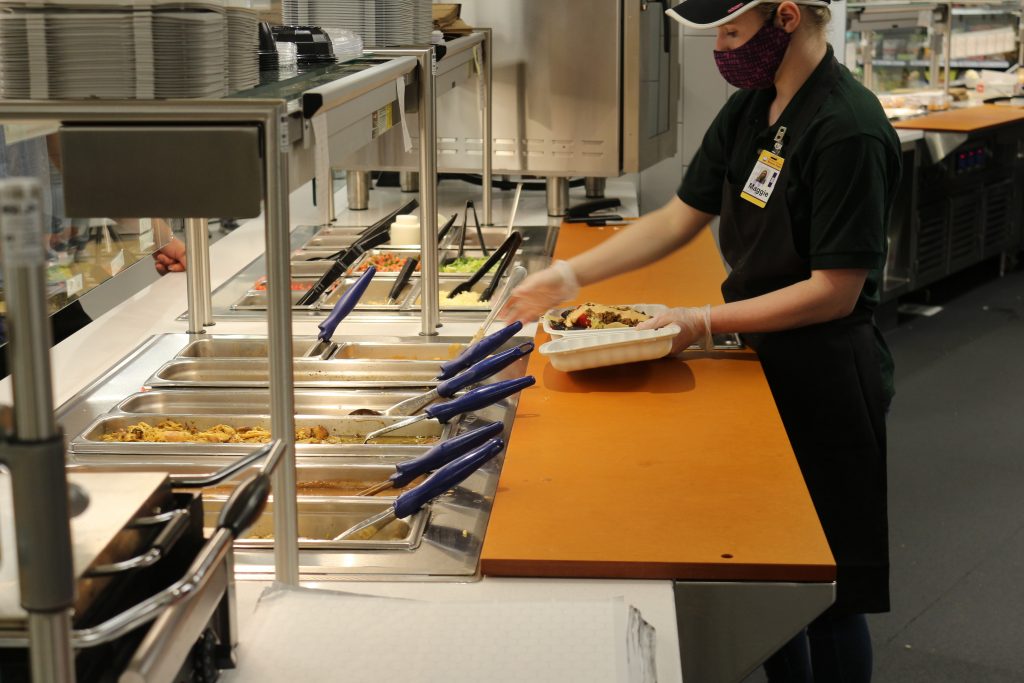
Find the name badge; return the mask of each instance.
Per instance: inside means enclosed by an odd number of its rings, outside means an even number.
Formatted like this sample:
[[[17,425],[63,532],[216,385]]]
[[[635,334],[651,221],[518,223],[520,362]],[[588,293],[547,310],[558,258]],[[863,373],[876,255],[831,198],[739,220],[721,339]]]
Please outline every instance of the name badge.
[[[767,151],[762,151],[756,164],[741,193],[741,198],[761,208],[765,207],[777,184],[784,163],[784,159]]]

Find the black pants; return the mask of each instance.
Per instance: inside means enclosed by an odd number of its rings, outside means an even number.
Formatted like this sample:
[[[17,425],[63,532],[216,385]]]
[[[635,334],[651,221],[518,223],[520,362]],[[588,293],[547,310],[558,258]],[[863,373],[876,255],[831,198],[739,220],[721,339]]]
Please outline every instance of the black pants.
[[[836,616],[826,613],[811,623],[765,662],[764,669],[770,683],[870,683],[873,657],[870,635],[864,614],[851,614]]]

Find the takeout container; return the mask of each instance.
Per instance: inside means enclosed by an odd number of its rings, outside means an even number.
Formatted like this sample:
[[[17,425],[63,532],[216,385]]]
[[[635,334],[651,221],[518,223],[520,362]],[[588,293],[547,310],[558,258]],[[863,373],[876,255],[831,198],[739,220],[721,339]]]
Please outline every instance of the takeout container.
[[[628,330],[632,328],[613,328],[570,330],[557,330],[552,327],[548,318],[552,315],[559,316],[563,311],[576,309],[576,306],[562,306],[548,310],[541,318],[543,330],[553,338],[575,335],[589,335]],[[627,306],[653,317],[668,310],[668,306],[661,304],[642,304],[608,304],[614,306]]]
[[[671,352],[673,340],[681,331],[678,325],[672,324],[660,329],[645,330],[625,329],[587,331],[590,333],[568,335],[543,344],[538,351],[548,358],[555,369],[566,372],[651,360],[662,358]]]

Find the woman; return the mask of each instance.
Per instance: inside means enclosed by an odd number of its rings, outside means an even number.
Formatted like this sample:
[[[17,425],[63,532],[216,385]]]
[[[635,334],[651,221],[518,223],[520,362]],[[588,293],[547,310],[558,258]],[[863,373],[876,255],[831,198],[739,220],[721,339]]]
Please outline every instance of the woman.
[[[720,214],[720,245],[731,271],[722,286],[725,305],[675,308],[642,324],[649,329],[676,323],[683,330],[674,341],[674,352],[719,332],[739,332],[756,349],[837,564],[836,604],[764,665],[771,681],[861,682],[870,680],[872,650],[864,614],[889,610],[884,417],[892,394],[892,361],[872,319],[885,252],[886,223],[900,172],[899,143],[876,98],[836,62],[824,35],[829,16],[827,0],[800,0],[771,4],[761,1],[688,0],[668,13],[688,26],[717,29],[715,61],[724,78],[738,88],[711,125],[674,199],[592,250],[530,276],[513,294],[503,315],[507,319],[533,320],[548,308],[575,297],[579,287],[646,265],[687,243],[716,216]]]

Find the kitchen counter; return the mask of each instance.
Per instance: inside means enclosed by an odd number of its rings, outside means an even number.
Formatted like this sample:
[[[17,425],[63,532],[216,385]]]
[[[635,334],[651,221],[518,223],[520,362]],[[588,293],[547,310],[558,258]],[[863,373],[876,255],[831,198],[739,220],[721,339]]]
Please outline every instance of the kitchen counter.
[[[900,121],[893,124],[898,130],[917,130],[966,133],[993,127],[1024,121],[1024,107],[1019,107],[992,105],[981,105],[981,106],[945,111]]]
[[[834,578],[834,563],[758,361],[752,352],[721,352],[714,359],[702,354],[568,374],[554,370],[541,354],[533,354],[528,370],[539,382],[521,397],[482,556],[482,571],[489,576],[556,576],[754,581],[831,582]],[[644,270],[583,289],[578,301],[691,305],[722,302],[719,286],[725,274],[710,231],[704,231],[692,244]],[[555,258],[567,258],[603,241],[616,229],[563,225]]]

